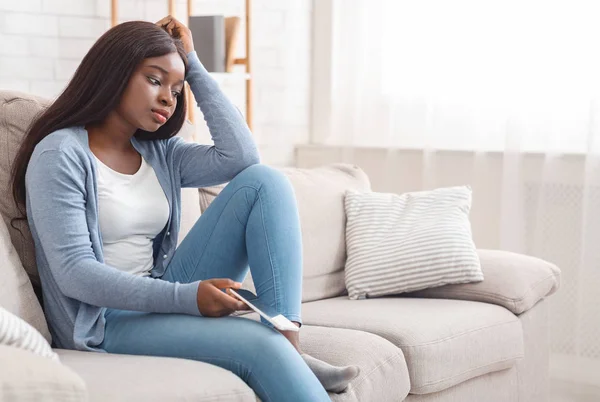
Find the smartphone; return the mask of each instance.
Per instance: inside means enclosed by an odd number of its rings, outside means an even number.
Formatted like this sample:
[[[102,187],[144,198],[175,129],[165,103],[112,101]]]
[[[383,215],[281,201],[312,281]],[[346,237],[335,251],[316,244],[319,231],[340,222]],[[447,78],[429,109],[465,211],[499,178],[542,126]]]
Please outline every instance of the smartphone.
[[[266,304],[261,302],[256,295],[249,291],[244,289],[235,290],[230,288],[230,293],[243,302],[262,317],[269,322],[276,328],[283,331],[293,331],[297,332],[299,329],[295,324],[282,315],[278,313],[271,307]]]

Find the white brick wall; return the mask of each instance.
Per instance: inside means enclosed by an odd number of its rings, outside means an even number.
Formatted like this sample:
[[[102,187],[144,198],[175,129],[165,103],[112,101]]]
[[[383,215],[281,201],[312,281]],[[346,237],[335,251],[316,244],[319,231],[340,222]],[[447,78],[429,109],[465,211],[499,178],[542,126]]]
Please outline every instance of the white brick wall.
[[[312,0],[254,0],[252,13],[253,23],[252,39],[254,94],[254,132],[265,163],[276,165],[291,165],[294,161],[294,144],[309,142],[310,110],[310,87]],[[98,37],[109,28],[110,0],[0,0],[0,89],[14,89],[49,97],[57,96],[67,83],[82,58]],[[155,21],[166,15],[168,9],[167,0],[120,0],[119,21],[138,19]],[[244,0],[195,0],[193,6],[194,15],[222,14],[226,16],[239,15],[244,20]],[[245,111],[245,83],[242,76],[219,77],[223,89],[241,110]],[[210,138],[199,111],[196,115],[199,128],[199,139],[204,142]],[[176,0],[176,17],[183,19],[186,15],[187,0]],[[237,55],[242,58],[245,54],[242,25],[242,37],[238,44]]]

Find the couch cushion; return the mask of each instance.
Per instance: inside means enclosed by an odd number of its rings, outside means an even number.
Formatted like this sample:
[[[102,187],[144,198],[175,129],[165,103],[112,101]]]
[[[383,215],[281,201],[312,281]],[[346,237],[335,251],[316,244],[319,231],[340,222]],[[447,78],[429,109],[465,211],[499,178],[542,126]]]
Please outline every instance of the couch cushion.
[[[231,372],[216,366],[196,361],[172,358],[125,355],[67,350],[56,350],[64,364],[80,375],[86,383],[90,397],[89,402],[120,401],[126,402],[133,401],[157,402],[178,400],[185,401],[257,401],[254,392],[238,377]]]
[[[520,393],[517,385],[519,374],[515,366],[511,368],[482,375],[465,381],[455,386],[451,387],[439,392],[427,394],[411,394],[402,402],[548,402],[548,399],[524,399]]]
[[[556,265],[534,257],[498,250],[478,250],[478,254],[485,277],[484,281],[476,283],[446,285],[441,287],[422,290],[410,294],[410,296],[455,299],[477,301],[496,304],[506,308],[515,314],[520,314],[529,310],[542,299],[556,292],[559,288],[561,271]]]
[[[359,167],[347,164],[333,164],[313,169],[283,168],[282,170],[289,178],[295,190],[301,223],[303,248],[303,301],[311,301],[345,294],[344,269],[346,257],[345,231],[346,219],[344,207],[344,195],[347,190],[369,191],[370,187],[369,179]],[[203,212],[224,186],[199,189],[201,208]]]
[[[484,281],[475,246],[472,237],[469,213],[471,206],[472,191],[467,185],[401,194],[370,192],[362,193],[350,191],[346,193],[345,202],[347,219],[346,242],[348,256],[345,269],[345,282],[350,299],[358,299],[392,295],[452,284]]]
[[[4,221],[0,218],[0,278],[0,305],[9,312],[19,317],[36,329],[49,343],[51,339],[45,318],[40,305],[34,293],[32,286],[13,245],[11,241],[7,226]]]
[[[302,350],[314,357],[336,366],[357,365],[361,368],[360,375],[350,383],[349,387],[342,393],[338,394],[330,393],[333,402],[342,401],[362,401],[393,402],[403,400],[409,392],[410,384],[407,365],[402,351],[389,341],[371,333],[342,328],[323,327],[307,325],[302,325],[300,340]],[[258,321],[260,317],[255,313],[240,312],[235,314]]]
[[[342,394],[329,394],[333,402],[342,401],[361,401],[394,402],[403,400],[408,394],[410,387],[410,382],[406,362],[402,351],[390,342],[376,335],[366,332],[347,329],[321,327],[304,325],[301,331],[301,346],[304,352],[317,358],[337,366],[358,365],[361,370],[360,374]]]
[[[14,221],[15,229],[10,223],[11,219],[21,216],[13,200],[10,182],[10,173],[11,167],[24,135],[35,116],[42,112],[45,107],[49,104],[48,100],[15,91],[0,91],[0,144],[3,144],[0,148],[0,213],[8,227],[12,241],[23,265],[34,285],[38,287],[40,283],[35,262],[34,246],[28,224],[25,220]]]
[[[0,345],[0,401],[36,402],[40,401],[49,402],[78,402],[88,401],[86,386],[82,378],[66,366],[57,361],[40,356],[25,350],[8,346]]]
[[[523,354],[523,337],[521,325],[517,317],[504,308],[494,305],[468,301],[404,298],[389,298],[358,300],[349,300],[346,296],[303,304],[302,309],[303,322],[307,324],[360,330],[376,334],[387,339],[402,349],[407,362],[413,394],[425,394],[440,391],[474,377],[511,367]]]

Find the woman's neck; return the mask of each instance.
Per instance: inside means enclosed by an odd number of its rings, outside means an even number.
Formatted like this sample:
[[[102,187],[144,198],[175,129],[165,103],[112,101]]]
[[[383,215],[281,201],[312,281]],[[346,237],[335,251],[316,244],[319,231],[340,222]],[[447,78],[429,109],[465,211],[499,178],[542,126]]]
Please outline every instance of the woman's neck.
[[[90,125],[85,127],[88,133],[89,142],[91,147],[123,152],[131,151],[134,147],[131,143],[131,138],[135,135],[136,129],[113,112],[102,122],[98,124]]]

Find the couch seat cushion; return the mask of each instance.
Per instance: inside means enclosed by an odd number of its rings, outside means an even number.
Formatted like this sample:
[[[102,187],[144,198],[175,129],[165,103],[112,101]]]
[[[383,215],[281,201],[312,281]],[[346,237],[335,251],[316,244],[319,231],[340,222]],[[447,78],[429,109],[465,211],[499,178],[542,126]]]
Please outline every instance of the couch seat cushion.
[[[44,357],[23,349],[4,345],[0,345],[0,401],[7,402],[31,402],[35,401],[52,402],[83,402],[88,401],[86,385],[80,376],[68,367],[55,360]]]
[[[302,310],[304,324],[361,330],[381,336],[402,349],[408,366],[411,388],[410,392],[414,394],[425,394],[440,391],[477,376],[511,367],[524,354],[522,328],[517,317],[504,308],[494,305],[469,301],[405,298],[400,297],[359,300],[349,300],[346,296],[303,304]]]
[[[358,365],[361,370],[360,374],[343,393],[337,394],[333,393],[329,394],[333,402],[365,401],[390,402],[402,401],[408,395],[410,384],[407,365],[402,351],[389,341],[371,333],[342,328],[323,327],[307,325],[303,325],[300,334],[301,347],[304,352],[335,366]],[[260,317],[255,313],[240,312],[236,315],[259,321]]]
[[[124,355],[56,349],[63,364],[69,367],[83,378],[86,383],[91,402],[143,401],[147,402],[178,401],[257,401],[254,392],[238,377],[229,371],[210,364],[188,360],[172,358]]]
[[[301,346],[304,352],[317,358],[337,366],[358,365],[362,372],[350,385],[343,394],[329,394],[333,402],[348,401],[365,401],[390,402],[401,401],[408,395],[410,384],[407,365],[402,351],[386,339],[370,333],[348,329],[319,327],[304,325],[301,331]]]

